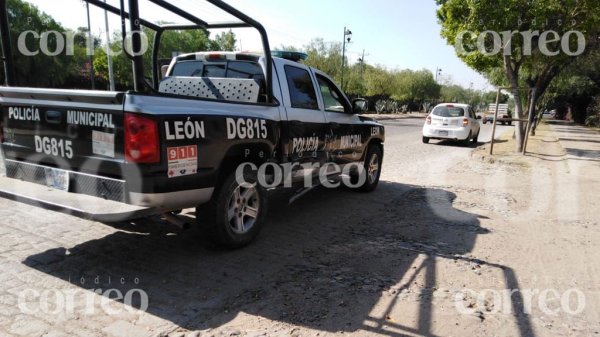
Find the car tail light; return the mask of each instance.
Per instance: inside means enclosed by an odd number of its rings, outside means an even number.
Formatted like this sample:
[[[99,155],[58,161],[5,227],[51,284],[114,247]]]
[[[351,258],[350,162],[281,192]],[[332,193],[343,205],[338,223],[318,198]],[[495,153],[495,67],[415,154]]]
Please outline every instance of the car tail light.
[[[463,126],[467,126],[469,124],[469,120],[466,118],[464,119],[463,120]]]
[[[159,139],[157,123],[154,119],[133,114],[126,113],[124,119],[125,155],[126,161],[137,163],[156,163],[160,162],[160,156]]]
[[[432,120],[431,116],[427,116],[426,120],[426,124],[431,125]]]

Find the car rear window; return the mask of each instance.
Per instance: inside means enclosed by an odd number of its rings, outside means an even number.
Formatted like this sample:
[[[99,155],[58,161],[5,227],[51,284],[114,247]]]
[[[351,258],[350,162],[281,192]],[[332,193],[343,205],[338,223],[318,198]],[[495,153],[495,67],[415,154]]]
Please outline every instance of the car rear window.
[[[465,116],[465,111],[464,109],[460,107],[446,106],[437,106],[432,112],[433,115],[441,117],[461,117]]]
[[[211,62],[195,61],[179,61],[174,67],[171,76],[198,77],[216,77],[231,78],[254,79],[260,80],[264,77],[262,69],[256,62],[244,61]]]

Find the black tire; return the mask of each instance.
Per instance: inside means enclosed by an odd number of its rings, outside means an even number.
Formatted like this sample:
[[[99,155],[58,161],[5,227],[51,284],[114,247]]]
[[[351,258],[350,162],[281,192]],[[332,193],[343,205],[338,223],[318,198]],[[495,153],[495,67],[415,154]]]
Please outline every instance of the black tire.
[[[470,132],[466,139],[462,140],[461,143],[464,146],[469,146],[469,145],[471,141],[471,132]]]
[[[430,140],[430,138],[428,137],[423,136],[422,138],[422,142],[425,144],[428,144]]]
[[[480,132],[478,132],[474,138],[473,136],[472,143],[475,145],[479,144],[478,143],[478,137]]]
[[[378,185],[381,173],[382,164],[383,160],[383,154],[382,147],[377,144],[371,144],[368,149],[365,158],[364,167],[364,174],[365,176],[362,185],[354,187],[351,189],[361,192],[371,192],[375,190]],[[359,179],[358,175],[351,176],[351,181],[354,186],[357,183]]]
[[[197,207],[196,211],[197,225],[201,233],[207,236],[214,243],[219,246],[231,249],[244,247],[253,241],[263,226],[268,207],[267,191],[257,183],[256,173],[244,173],[244,180],[248,184],[240,184],[236,178],[235,171],[225,179],[215,191],[213,197],[209,203]],[[233,197],[237,194],[237,199]]]
[[[483,122],[483,124],[486,124],[487,122],[488,121],[484,119]]]

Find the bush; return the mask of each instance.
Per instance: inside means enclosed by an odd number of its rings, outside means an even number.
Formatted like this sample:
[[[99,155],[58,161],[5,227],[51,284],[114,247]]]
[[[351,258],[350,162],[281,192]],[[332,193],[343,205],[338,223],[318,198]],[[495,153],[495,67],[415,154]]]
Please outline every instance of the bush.
[[[590,105],[587,109],[587,115],[585,123],[588,126],[596,127],[600,127],[600,95],[595,97],[594,97],[591,104]]]

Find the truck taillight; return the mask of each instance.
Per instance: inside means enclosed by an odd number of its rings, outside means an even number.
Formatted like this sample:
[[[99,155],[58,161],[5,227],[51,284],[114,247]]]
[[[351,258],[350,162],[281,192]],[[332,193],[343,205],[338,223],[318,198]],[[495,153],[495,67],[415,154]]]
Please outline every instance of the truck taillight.
[[[430,125],[431,125],[432,120],[431,116],[427,116],[426,121],[427,124]]]
[[[159,137],[157,124],[155,120],[147,117],[143,117],[135,114],[126,113],[124,120],[124,135],[125,159],[130,162],[139,163],[156,163],[160,162],[160,156]]]
[[[464,119],[463,120],[463,126],[467,126],[469,124],[469,120],[466,118]]]

